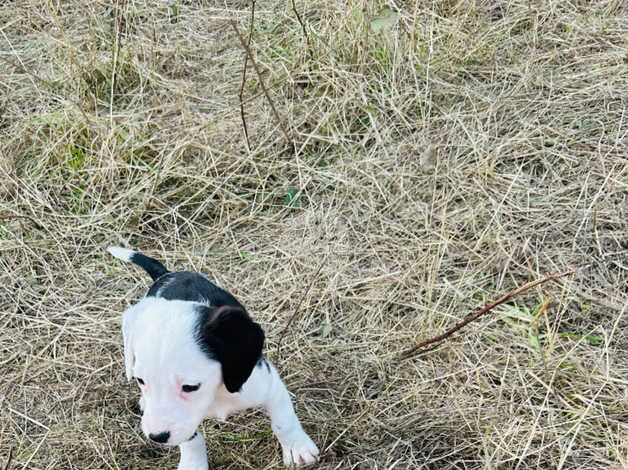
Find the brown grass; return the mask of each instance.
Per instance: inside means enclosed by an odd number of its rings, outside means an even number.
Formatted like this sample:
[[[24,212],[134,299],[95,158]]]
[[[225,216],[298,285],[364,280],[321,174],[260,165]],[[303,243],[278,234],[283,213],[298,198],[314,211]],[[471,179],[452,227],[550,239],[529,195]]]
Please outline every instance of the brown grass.
[[[628,15],[624,2],[491,1],[389,2],[399,17],[378,33],[370,25],[386,4],[376,0],[295,2],[309,33],[309,47],[289,1],[258,1],[251,48],[292,142],[287,142],[249,63],[244,106],[252,150],[246,148],[238,98],[244,54],[228,20],[235,19],[243,33],[248,32],[248,1],[64,1],[24,0],[0,4],[0,468],[12,452],[13,469],[174,468],[178,454],[147,445],[138,430],[137,390],[123,378],[119,312],[145,292],[147,277],[133,267],[116,262],[102,249],[111,243],[133,246],[165,260],[170,267],[203,270],[237,295],[267,331],[267,350],[293,393],[299,415],[323,451],[320,468],[628,468],[628,345],[625,321],[628,248],[626,110],[628,71],[626,63]],[[225,424],[205,423],[210,459],[216,468],[280,468],[281,456],[265,416],[249,412]],[[591,266],[576,278],[544,285],[491,313],[425,356],[399,362],[398,353],[449,326],[498,295],[543,274],[583,265]],[[276,352],[277,340],[306,290],[302,306]]]

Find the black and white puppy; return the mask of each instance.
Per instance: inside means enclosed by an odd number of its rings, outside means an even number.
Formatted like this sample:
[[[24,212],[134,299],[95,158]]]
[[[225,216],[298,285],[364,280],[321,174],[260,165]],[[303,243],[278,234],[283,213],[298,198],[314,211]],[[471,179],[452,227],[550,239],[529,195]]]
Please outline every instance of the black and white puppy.
[[[316,461],[319,450],[303,429],[294,411],[290,396],[277,371],[262,355],[264,333],[260,326],[251,319],[241,304],[230,294],[214,284],[202,274],[187,271],[169,272],[161,262],[129,249],[111,246],[108,251],[116,258],[137,264],[145,270],[154,281],[145,297],[123,313],[124,358],[127,379],[135,378],[141,391],[140,406],[143,412],[141,427],[145,435],[156,442],[181,448],[178,470],[206,470],[208,466],[204,438],[197,429],[205,416],[224,420],[230,413],[253,407],[263,407],[270,417],[272,428],[282,447],[284,463],[288,466],[308,465]]]

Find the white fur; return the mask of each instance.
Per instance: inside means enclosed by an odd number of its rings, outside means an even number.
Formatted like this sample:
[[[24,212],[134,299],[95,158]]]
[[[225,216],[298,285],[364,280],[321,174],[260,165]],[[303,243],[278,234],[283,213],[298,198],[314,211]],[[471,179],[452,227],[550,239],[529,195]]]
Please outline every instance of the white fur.
[[[195,437],[192,439],[179,445],[180,451],[180,459],[177,470],[209,470],[204,439],[201,433],[197,433]]]
[[[282,447],[284,463],[288,466],[312,464],[316,461],[318,453],[317,447],[303,429],[294,411],[290,396],[276,370],[269,362],[256,365],[239,393],[229,393],[223,384],[220,363],[208,358],[195,341],[194,334],[197,318],[196,308],[198,304],[192,302],[146,297],[123,313],[123,330],[126,374],[128,378],[139,377],[143,379],[141,404],[144,412],[141,427],[146,435],[170,431],[169,445],[179,445],[182,454],[178,470],[204,470],[208,468],[204,441],[200,433],[190,440],[205,416],[223,420],[234,412],[253,407],[263,407],[271,418],[271,426]],[[182,384],[194,385],[201,383],[199,390],[185,394],[180,391]]]
[[[138,252],[133,250],[115,246],[107,247],[108,252],[115,257],[121,260],[129,262],[132,256]]]

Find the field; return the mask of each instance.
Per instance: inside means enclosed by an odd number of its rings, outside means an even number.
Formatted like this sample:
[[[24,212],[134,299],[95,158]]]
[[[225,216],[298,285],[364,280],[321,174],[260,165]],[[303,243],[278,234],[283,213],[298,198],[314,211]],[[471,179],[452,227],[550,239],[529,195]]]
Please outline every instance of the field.
[[[0,469],[175,469],[179,452],[149,445],[139,430],[138,388],[124,378],[120,312],[145,293],[150,280],[141,270],[113,259],[104,249],[109,245],[132,246],[164,261],[170,268],[202,270],[235,294],[266,330],[266,355],[281,371],[306,429],[323,451],[318,469],[628,468],[628,323],[626,319],[628,274],[628,10],[624,1],[477,0],[417,1],[257,0],[251,24],[251,1],[181,0],[20,0],[0,3]],[[228,423],[204,422],[209,458],[215,468],[282,468],[281,452],[264,414],[254,411],[231,417]],[[502,305],[426,353],[402,361],[399,354],[425,338],[441,333],[471,312],[530,280],[573,267],[583,268],[577,275],[543,284]]]

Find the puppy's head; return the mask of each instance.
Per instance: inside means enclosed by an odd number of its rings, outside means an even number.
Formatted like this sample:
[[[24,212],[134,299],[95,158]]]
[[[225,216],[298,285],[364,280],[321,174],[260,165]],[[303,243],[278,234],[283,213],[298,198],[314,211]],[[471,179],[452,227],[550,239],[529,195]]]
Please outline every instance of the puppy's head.
[[[146,436],[157,442],[176,446],[192,437],[214,398],[217,388],[223,385],[231,393],[237,392],[249,377],[262,352],[264,335],[259,325],[253,322],[241,307],[227,306],[211,308],[197,303],[146,297],[125,312],[123,318],[123,329],[126,373],[128,378],[135,378],[142,393],[144,407],[141,427]]]

